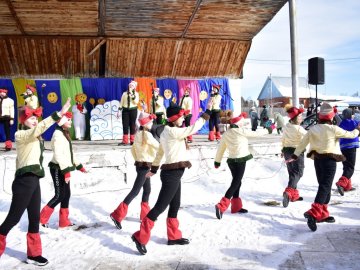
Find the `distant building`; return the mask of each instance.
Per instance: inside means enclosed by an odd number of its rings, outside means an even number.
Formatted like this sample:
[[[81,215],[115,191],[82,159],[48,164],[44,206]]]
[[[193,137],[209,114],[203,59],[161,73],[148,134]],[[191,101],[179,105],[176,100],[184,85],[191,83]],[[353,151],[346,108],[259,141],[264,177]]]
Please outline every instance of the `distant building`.
[[[273,107],[283,107],[287,104],[292,102],[292,81],[291,77],[281,77],[269,76],[266,81],[258,97],[259,105],[260,107],[264,105],[269,105]],[[305,108],[311,104],[315,102],[316,93],[314,86],[308,84],[306,77],[298,77],[299,82],[298,91],[299,104],[303,104]],[[318,93],[318,99],[322,99],[324,96]]]

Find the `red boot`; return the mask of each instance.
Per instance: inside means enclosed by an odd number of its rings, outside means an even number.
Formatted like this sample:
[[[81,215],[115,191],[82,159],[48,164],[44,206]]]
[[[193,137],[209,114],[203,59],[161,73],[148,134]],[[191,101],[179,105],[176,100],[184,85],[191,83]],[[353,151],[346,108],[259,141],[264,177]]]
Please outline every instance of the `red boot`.
[[[231,201],[231,213],[247,213],[248,211],[242,207],[242,202],[241,198],[232,198]]]
[[[167,229],[168,241],[168,245],[182,245],[189,244],[189,240],[185,238],[182,238],[182,232],[178,229],[179,225],[179,222],[177,218],[167,218]]]
[[[4,251],[6,247],[6,237],[5,235],[1,235],[0,233],[0,258],[4,252]]]
[[[42,257],[42,247],[40,235],[39,233],[27,233],[27,258],[26,262],[29,264],[33,264],[39,266],[43,266],[47,264],[48,264],[48,260],[46,258]]]
[[[343,176],[341,176],[337,183],[336,184],[336,185],[338,189],[339,194],[342,196],[344,195],[344,191],[346,191],[346,189],[348,186],[350,181],[350,185],[351,188],[351,184],[350,180],[347,177]]]
[[[223,197],[220,201],[215,207],[216,211],[216,217],[219,219],[221,219],[224,212],[226,211],[230,204],[230,199],[229,199],[225,197]]]
[[[124,135],[123,136],[122,143],[119,144],[121,145],[128,145],[129,143],[129,139],[128,134]]]
[[[188,143],[192,143],[193,141],[192,135],[191,135],[187,137],[187,141]]]
[[[209,131],[208,141],[209,140],[210,141],[214,141],[215,140],[214,131]]]
[[[220,140],[221,138],[221,136],[220,131],[217,131],[216,134],[216,140]]]
[[[352,190],[352,186],[351,179],[348,179],[348,183],[346,187],[345,186],[344,191],[348,191]]]
[[[299,200],[300,199],[299,192],[297,189],[292,189],[292,194],[291,201],[294,202]]]
[[[321,206],[323,206],[322,216],[321,220],[327,219],[330,215],[329,216],[328,206],[329,205],[325,204]]]
[[[12,144],[11,140],[7,140],[6,142],[5,140],[5,149],[6,151],[10,151],[12,148]]]
[[[74,224],[70,221],[68,217],[69,215],[69,209],[67,208],[60,208],[59,217],[59,226],[60,228],[64,228],[72,226],[74,226]]]
[[[132,145],[134,143],[135,135],[133,134],[131,135],[130,136],[130,144]]]
[[[54,208],[52,208],[47,205],[41,210],[40,215],[40,222],[42,226],[47,227],[48,227],[48,221],[54,210]]]
[[[140,230],[136,232],[132,235],[132,239],[136,244],[137,248],[141,254],[146,254],[147,251],[146,250],[145,246],[148,242],[150,238],[151,234],[151,231],[154,226],[154,221],[151,220],[147,217],[145,217],[141,223],[140,228]]]
[[[150,208],[148,202],[141,202],[141,208],[140,217],[140,221],[142,221],[146,216],[150,210]]]
[[[127,214],[128,209],[128,205],[123,202],[122,201],[119,205],[110,215],[114,218],[119,222],[120,222],[124,219]]]
[[[41,256],[42,254],[42,247],[40,235],[39,233],[27,233],[27,256],[34,257]]]
[[[318,203],[313,203],[311,209],[306,212],[305,213],[304,215],[307,219],[310,215],[311,216],[317,221],[319,221],[323,219],[323,205]]]

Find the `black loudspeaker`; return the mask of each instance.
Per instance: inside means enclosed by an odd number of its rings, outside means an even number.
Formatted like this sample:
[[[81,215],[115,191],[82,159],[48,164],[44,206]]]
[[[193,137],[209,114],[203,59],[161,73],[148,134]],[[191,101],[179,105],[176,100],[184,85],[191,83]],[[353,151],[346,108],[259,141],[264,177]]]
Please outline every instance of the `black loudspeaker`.
[[[325,83],[324,64],[324,59],[319,57],[315,57],[308,60],[308,83],[314,85],[321,85]]]

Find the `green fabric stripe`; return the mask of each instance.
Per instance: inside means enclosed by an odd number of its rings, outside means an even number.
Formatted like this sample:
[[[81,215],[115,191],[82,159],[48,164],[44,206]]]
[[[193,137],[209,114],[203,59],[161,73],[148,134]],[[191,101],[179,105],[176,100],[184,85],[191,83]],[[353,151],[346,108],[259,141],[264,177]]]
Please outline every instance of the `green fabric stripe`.
[[[26,173],[32,173],[40,177],[41,178],[45,176],[45,173],[43,168],[41,168],[39,164],[34,164],[36,165],[31,165],[23,167],[19,169],[15,172],[15,177],[18,176],[20,176]]]
[[[75,78],[71,79],[68,79],[60,80],[61,103],[63,106],[69,96],[71,99],[71,104],[72,106],[76,104],[75,97],[76,94],[83,93],[83,90],[80,78]],[[70,131],[70,136],[73,140],[75,138],[75,134],[73,126],[72,126],[69,131]]]

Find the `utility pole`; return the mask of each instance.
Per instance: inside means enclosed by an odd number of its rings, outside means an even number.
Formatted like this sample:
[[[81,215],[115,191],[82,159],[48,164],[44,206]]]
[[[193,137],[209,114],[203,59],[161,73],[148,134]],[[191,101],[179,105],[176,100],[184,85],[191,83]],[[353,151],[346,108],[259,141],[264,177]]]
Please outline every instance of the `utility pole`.
[[[298,107],[299,107],[298,88],[299,83],[298,78],[298,65],[297,44],[297,37],[296,16],[296,1],[294,0],[289,0],[289,9],[290,31],[291,53],[291,59],[292,81],[292,100],[293,106]]]

